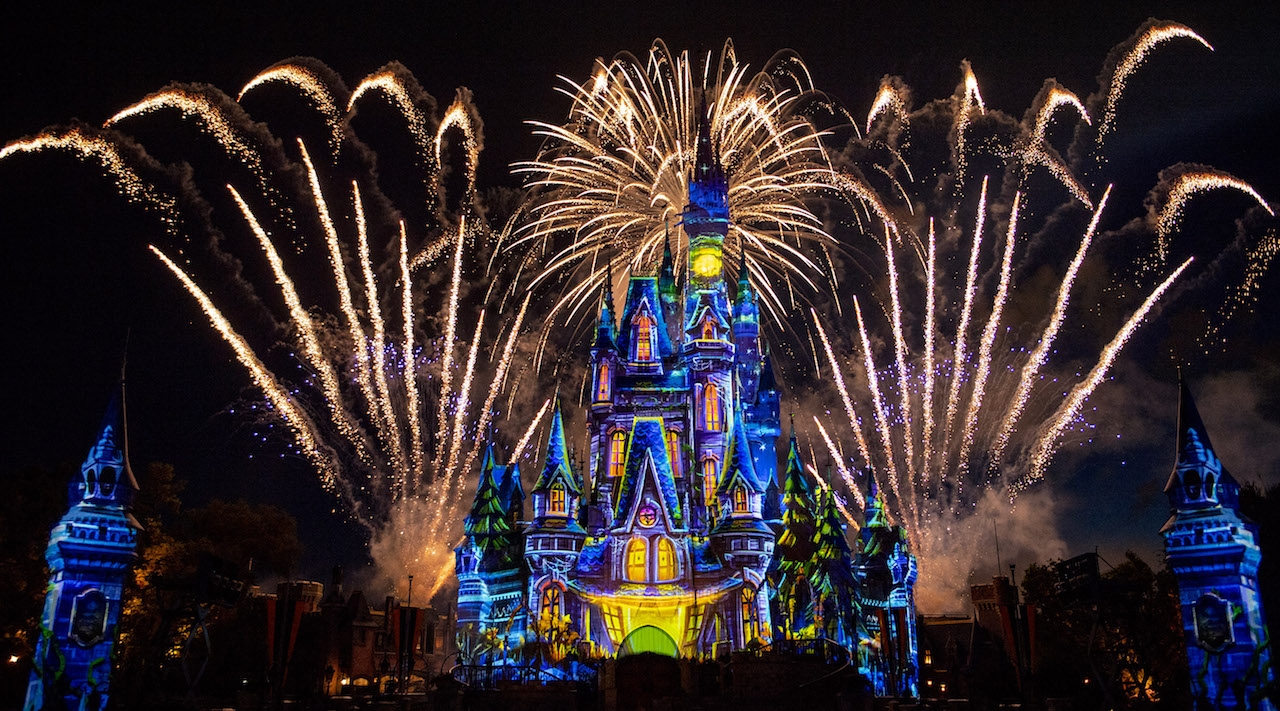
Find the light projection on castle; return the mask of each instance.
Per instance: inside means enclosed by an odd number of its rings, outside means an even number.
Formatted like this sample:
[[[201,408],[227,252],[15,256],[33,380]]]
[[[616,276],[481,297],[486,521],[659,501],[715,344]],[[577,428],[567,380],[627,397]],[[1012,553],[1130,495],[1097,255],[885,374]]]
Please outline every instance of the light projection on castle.
[[[107,409],[95,443],[69,488],[69,508],[52,530],[45,556],[51,573],[23,711],[69,708],[97,711],[106,707],[109,698],[113,653],[126,576],[136,558],[135,549],[140,526],[129,511],[138,486],[128,462],[123,387]]]
[[[834,497],[806,474],[793,429],[783,480],[777,470],[780,398],[748,272],[741,264],[733,292],[723,270],[723,246],[731,222],[725,177],[704,119],[700,125],[687,205],[680,218],[689,246],[685,283],[676,283],[669,245],[656,276],[631,275],[619,321],[610,292],[602,289],[590,355],[592,398],[584,413],[590,446],[584,463],[571,459],[560,403],[555,407],[543,469],[533,488],[527,528],[518,469],[486,457],[457,561],[459,625],[506,635],[509,648],[523,644],[526,627],[544,628],[559,617],[602,655],[654,652],[675,656],[710,656],[785,639],[827,639],[860,653],[859,663],[879,693],[909,695],[915,692],[914,601],[915,561],[903,530],[891,523],[877,491],[869,495],[863,551],[855,563]]]

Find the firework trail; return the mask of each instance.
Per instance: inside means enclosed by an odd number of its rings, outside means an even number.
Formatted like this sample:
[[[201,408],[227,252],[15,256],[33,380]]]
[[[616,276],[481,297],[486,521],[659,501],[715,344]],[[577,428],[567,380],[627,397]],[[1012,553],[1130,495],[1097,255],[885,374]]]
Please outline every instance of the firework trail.
[[[1251,197],[1272,216],[1276,215],[1273,210],[1251,185],[1229,175],[1218,172],[1195,172],[1180,175],[1169,192],[1166,204],[1159,214],[1156,220],[1159,256],[1161,261],[1166,260],[1170,234],[1177,228],[1187,204],[1196,194],[1215,189],[1234,189]]]
[[[866,133],[870,134],[873,123],[882,114],[892,112],[895,118],[905,130],[909,119],[909,115],[904,101],[898,90],[888,81],[883,81],[869,112],[866,123]]]
[[[1176,38],[1191,38],[1212,52],[1214,48],[1201,36],[1186,26],[1174,23],[1151,26],[1137,38],[1132,47],[1117,65],[1108,89],[1103,119],[1098,131],[1098,147],[1100,148],[1107,134],[1113,130],[1119,101],[1129,78],[1140,68],[1150,54],[1157,46]]]
[[[1120,351],[1163,294],[1194,260],[1189,258],[1160,284],[1147,298],[1137,312],[1132,315],[1118,334],[1104,349],[1102,356],[1086,378],[1074,387],[1067,398],[1050,419],[1044,432],[1040,435],[1030,455],[1031,469],[1025,481],[1015,483],[1013,491],[1016,492],[1044,477],[1045,470],[1056,451],[1056,445],[1064,430],[1076,419],[1083,404],[1105,377]]]
[[[129,201],[158,208],[167,227],[172,230],[178,222],[176,202],[147,183],[122,156],[116,143],[105,137],[92,133],[81,127],[49,130],[35,137],[11,142],[0,149],[0,160],[22,153],[34,153],[49,150],[69,151],[82,161],[95,161],[105,173],[112,177],[120,193]]]
[[[220,311],[191,274],[181,270],[159,246],[151,250],[198,303],[267,402],[268,415],[359,525],[370,533],[370,553],[390,578],[415,569],[438,588],[446,578],[461,518],[457,503],[501,393],[516,394],[506,381],[534,294],[526,294],[516,317],[497,317],[481,303],[469,342],[458,332],[461,313],[473,309],[460,292],[467,265],[482,263],[467,250],[486,229],[467,219],[475,213],[475,177],[481,144],[480,124],[463,89],[431,135],[419,103],[433,103],[402,68],[392,66],[361,81],[345,111],[370,90],[387,96],[403,116],[429,169],[427,199],[441,225],[427,227],[416,250],[402,221],[388,276],[379,273],[373,240],[387,209],[382,193],[370,204],[356,179],[351,181],[350,199],[335,212],[307,146],[298,139],[300,167],[277,151],[278,140],[213,88],[168,88],[120,111],[107,122],[118,132],[133,117],[173,109],[214,138],[225,155],[249,167],[257,179],[258,198],[274,205],[281,194],[271,185],[257,144],[272,147],[271,159],[290,172],[301,167],[307,181],[298,198],[312,209],[320,231],[310,248],[301,240],[298,255],[324,253],[338,318],[330,318],[306,304],[271,234],[272,224],[259,218],[240,189],[227,187],[272,274],[283,302],[300,377],[296,380],[269,366]],[[62,149],[99,165],[126,199],[159,208],[170,229],[178,220],[177,203],[143,179],[131,161],[148,160],[144,153],[126,159],[119,134],[74,127],[49,130],[34,138],[11,143],[0,152],[0,160],[20,153]],[[324,118],[334,156],[348,138],[344,120],[323,66],[313,69],[303,60],[269,68],[244,85],[240,97],[272,81],[297,87]],[[442,172],[447,132],[459,131],[465,160],[466,196],[456,217],[443,214]],[[444,295],[426,296],[415,280],[448,249],[454,257]],[[495,364],[481,366],[480,352],[489,350],[495,328],[505,340]],[[419,309],[438,314],[442,332],[430,336],[433,321],[418,317]],[[294,229],[287,212],[274,218],[287,230]],[[455,364],[454,352],[465,347],[466,359]],[[425,442],[424,426],[438,433]],[[377,223],[366,207],[378,205]],[[404,332],[391,333],[395,320]],[[344,239],[342,224],[353,227]],[[384,316],[383,301],[393,304]]]
[[[754,285],[761,290],[765,307],[778,316],[786,312],[782,300],[763,281],[784,280],[817,293],[825,279],[818,264],[820,246],[832,241],[807,201],[831,187],[834,179],[819,129],[804,115],[819,98],[801,61],[785,54],[754,75],[738,62],[728,42],[713,74],[707,66],[700,81],[687,52],[676,57],[659,40],[643,60],[626,53],[598,63],[592,79],[583,84],[564,79],[572,104],[566,124],[529,122],[545,142],[538,156],[513,168],[526,179],[532,197],[527,206],[529,219],[513,231],[505,249],[536,245],[530,254],[548,255],[530,268],[529,287],[548,281],[582,284],[603,282],[607,261],[619,256],[635,273],[651,272],[661,254],[670,217],[678,220],[688,192],[688,176],[695,160],[700,106],[706,104],[711,134],[727,177],[733,238],[726,240],[725,265],[738,264],[740,250],[745,250]],[[553,314],[576,310],[595,293],[590,289],[573,289],[554,305]],[[677,239],[672,245],[678,272],[684,266],[686,245]]]

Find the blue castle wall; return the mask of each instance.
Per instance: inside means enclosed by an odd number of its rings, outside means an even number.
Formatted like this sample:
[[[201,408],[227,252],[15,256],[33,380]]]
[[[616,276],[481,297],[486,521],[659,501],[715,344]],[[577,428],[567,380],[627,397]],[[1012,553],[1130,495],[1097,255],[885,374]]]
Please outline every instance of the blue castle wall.
[[[1261,555],[1257,542],[1257,525],[1239,512],[1239,486],[1217,457],[1186,383],[1180,382],[1181,391],[1176,462],[1165,490],[1171,502],[1172,516],[1163,528],[1168,563],[1176,575],[1194,698],[1198,707],[1275,709],[1272,701],[1259,698],[1261,689],[1273,681],[1269,640],[1258,585],[1258,571]]]
[[[96,711],[105,707],[109,698],[112,657],[126,576],[136,559],[135,548],[140,527],[128,511],[138,486],[128,463],[123,396],[121,392],[108,409],[96,442],[69,489],[70,508],[52,529],[46,555],[50,577],[24,710],[72,708]]]

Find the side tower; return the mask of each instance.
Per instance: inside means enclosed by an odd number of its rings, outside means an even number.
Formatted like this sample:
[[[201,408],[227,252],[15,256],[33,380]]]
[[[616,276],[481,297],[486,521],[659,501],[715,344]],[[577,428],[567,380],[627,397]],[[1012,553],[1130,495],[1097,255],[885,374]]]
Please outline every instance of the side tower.
[[[911,552],[905,528],[893,523],[888,514],[883,498],[872,477],[864,511],[865,525],[860,533],[861,549],[854,561],[854,574],[859,586],[862,634],[876,644],[859,647],[861,672],[870,680],[877,696],[917,696],[918,671],[914,600],[914,584],[916,577],[916,560]]]
[[[550,638],[563,632],[562,619],[567,616],[572,620],[580,619],[579,604],[569,594],[569,572],[573,570],[587,534],[578,522],[580,502],[583,491],[582,481],[573,470],[569,459],[560,406],[557,401],[548,442],[545,466],[531,493],[534,517],[527,530],[524,554],[530,575],[527,599],[537,623],[535,627],[540,637]]]
[[[24,706],[24,710],[75,708],[97,711],[107,706],[114,646],[125,578],[136,559],[135,548],[140,527],[129,511],[138,487],[128,461],[123,386],[108,408],[97,438],[70,489],[69,509],[52,530],[46,554],[50,575],[32,672]]]
[[[465,537],[455,552],[455,570],[459,583],[457,620],[459,625],[474,625],[476,633],[494,629],[507,635],[509,644],[516,645],[525,627],[527,612],[524,595],[525,579],[522,562],[523,538],[519,521],[513,522],[512,501],[522,501],[523,496],[514,494],[519,488],[519,473],[517,464],[502,466],[496,464],[493,446],[490,442],[485,455],[475,498],[464,527]]]
[[[1165,490],[1171,502],[1172,516],[1161,531],[1165,539],[1167,560],[1176,575],[1193,693],[1199,707],[1276,709],[1270,700],[1257,698],[1272,679],[1269,641],[1258,585],[1259,550],[1256,524],[1240,514],[1238,485],[1217,457],[1186,383],[1180,380],[1180,399],[1176,461]]]

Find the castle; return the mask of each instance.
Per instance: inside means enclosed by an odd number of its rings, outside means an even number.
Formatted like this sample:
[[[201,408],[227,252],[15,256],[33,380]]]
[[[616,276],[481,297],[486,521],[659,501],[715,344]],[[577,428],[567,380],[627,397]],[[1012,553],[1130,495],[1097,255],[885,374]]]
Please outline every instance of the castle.
[[[688,261],[678,284],[668,241],[657,276],[631,276],[619,323],[608,287],[601,292],[598,324],[590,351],[590,404],[586,412],[589,452],[586,465],[576,468],[569,453],[559,404],[554,412],[544,465],[531,491],[529,512],[518,466],[497,464],[490,444],[456,561],[459,627],[500,637],[505,647],[572,637],[604,656],[654,651],[672,656],[707,656],[769,644],[778,639],[825,639],[854,650],[878,694],[913,695],[915,682],[914,560],[902,529],[889,520],[873,488],[857,555],[850,548],[833,493],[818,489],[804,467],[793,431],[780,481],[776,441],[781,435],[778,386],[760,334],[759,311],[743,253],[732,298],[724,267],[724,245],[730,226],[727,179],[712,143],[704,110],[682,223],[688,242]]]
[[[136,559],[137,534],[142,529],[129,511],[138,486],[128,461],[123,383],[107,410],[96,441],[68,489],[69,508],[52,529],[45,555],[50,574],[24,707],[25,711],[49,708],[105,709],[110,695],[110,680],[126,575]]]

